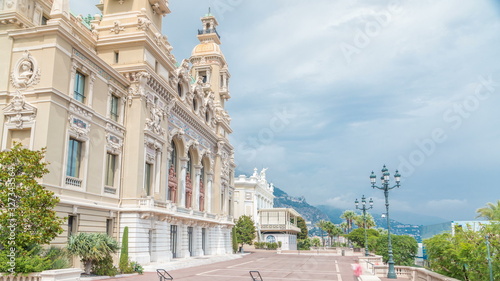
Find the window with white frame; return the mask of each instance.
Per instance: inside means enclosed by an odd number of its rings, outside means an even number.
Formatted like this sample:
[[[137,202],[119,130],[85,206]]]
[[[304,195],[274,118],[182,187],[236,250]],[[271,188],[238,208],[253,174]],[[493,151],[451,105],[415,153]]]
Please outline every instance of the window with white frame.
[[[86,76],[82,73],[78,71],[77,71],[75,76],[74,87],[74,99],[80,102],[85,103],[85,97],[86,99],[85,92],[85,88]]]
[[[105,181],[105,185],[109,187],[115,187],[115,176],[117,173],[117,160],[118,156],[109,152],[107,152],[106,159],[106,170]]]
[[[114,121],[118,122],[119,120],[119,108],[120,110],[119,102],[120,98],[115,95],[111,95],[110,100],[110,108],[109,112],[110,118]]]
[[[82,159],[83,142],[80,141],[76,139],[70,138],[68,146],[68,153],[67,162],[66,175],[70,177],[77,178],[81,177],[80,176],[81,163]]]

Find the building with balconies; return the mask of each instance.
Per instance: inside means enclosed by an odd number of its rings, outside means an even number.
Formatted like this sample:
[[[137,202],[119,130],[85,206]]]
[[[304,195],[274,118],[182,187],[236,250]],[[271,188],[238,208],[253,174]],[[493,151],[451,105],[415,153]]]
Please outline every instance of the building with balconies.
[[[265,242],[277,242],[281,241],[282,246],[281,250],[297,250],[297,234],[301,231],[297,224],[297,219],[301,215],[292,208],[273,208],[271,209],[261,209],[258,211],[260,220],[259,220],[261,236]]]
[[[15,141],[30,149],[47,148],[46,157],[49,172],[40,182],[61,199],[57,209],[59,216],[67,218],[63,233],[53,241],[54,245],[64,246],[68,236],[80,232],[105,232],[120,241],[125,225],[129,227],[129,255],[132,260],[143,263],[168,261],[173,258],[231,253],[231,230],[233,226],[234,158],[228,136],[231,132],[229,115],[223,106],[230,97],[228,65],[220,48],[220,39],[216,29],[218,22],[210,13],[201,18],[202,32],[198,33],[199,44],[194,47],[190,58],[178,61],[171,52],[172,47],[162,32],[162,17],[170,13],[167,0],[134,0],[120,1],[104,0],[97,6],[103,14],[92,17],[73,16],[69,10],[69,0],[11,0],[0,4],[0,44],[3,50],[0,54],[0,101],[3,111],[0,115],[1,149],[9,149]]]

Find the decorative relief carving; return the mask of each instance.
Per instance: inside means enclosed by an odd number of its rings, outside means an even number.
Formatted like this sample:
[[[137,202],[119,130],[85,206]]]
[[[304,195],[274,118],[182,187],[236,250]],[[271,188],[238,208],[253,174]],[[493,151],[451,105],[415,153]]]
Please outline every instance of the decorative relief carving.
[[[125,27],[122,26],[120,22],[121,21],[116,20],[115,22],[114,20],[114,24],[113,28],[110,29],[110,31],[116,33],[114,34],[118,34],[122,31],[124,31]]]
[[[19,91],[15,91],[17,92],[13,95],[13,98],[7,106],[3,110],[4,114],[7,118],[7,124],[13,124],[19,129],[24,129],[24,123],[28,122],[32,122],[35,120],[36,116],[37,109],[33,106],[26,102],[23,95]]]
[[[93,115],[91,112],[85,109],[84,108],[73,103],[72,102],[69,106],[69,111],[76,114],[81,115],[79,116],[85,117],[91,119]]]
[[[178,185],[177,178],[174,167],[174,165],[171,165],[169,170],[168,177],[169,199],[170,197],[171,199],[170,200],[174,203],[176,203],[177,199],[176,200],[177,194],[177,189]]]
[[[88,137],[88,134],[90,130],[91,124],[79,118],[72,115],[70,115],[68,119],[68,120],[70,124],[70,128],[68,129],[74,133],[75,133],[78,138],[84,137]]]
[[[107,145],[107,149],[115,153],[119,153],[120,152],[123,145],[123,140],[120,138],[112,134],[108,133],[106,135]]]
[[[176,70],[176,76],[177,76],[182,79],[187,83],[188,82],[190,82],[189,68],[189,64],[188,60],[184,59],[181,63],[181,64]]]
[[[137,28],[141,30],[146,31],[149,29],[149,24],[150,26],[151,22],[149,19],[143,17],[139,17],[138,20],[138,24]]]
[[[23,90],[38,83],[40,78],[40,70],[38,67],[37,61],[34,59],[28,51],[25,51],[22,56],[17,62],[14,69],[11,73],[11,82],[13,86],[17,89]]]
[[[158,135],[164,135],[165,133],[165,129],[161,127],[161,122],[167,114],[157,105],[152,105],[150,108],[150,117],[146,119],[146,129],[151,131]]]

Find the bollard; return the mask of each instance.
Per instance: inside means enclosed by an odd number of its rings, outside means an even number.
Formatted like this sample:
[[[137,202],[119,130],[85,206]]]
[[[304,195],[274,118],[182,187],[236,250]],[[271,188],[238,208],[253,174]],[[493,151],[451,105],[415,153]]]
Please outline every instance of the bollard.
[[[342,249],[341,254],[343,256],[345,256],[345,251],[346,250]]]

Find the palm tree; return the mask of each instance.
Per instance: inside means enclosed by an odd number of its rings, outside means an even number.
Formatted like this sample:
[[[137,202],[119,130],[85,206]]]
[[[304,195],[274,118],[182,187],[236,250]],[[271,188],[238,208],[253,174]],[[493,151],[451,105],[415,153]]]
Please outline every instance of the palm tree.
[[[316,223],[316,227],[320,228],[324,232],[327,227],[327,223],[329,223],[329,221],[321,220],[320,221]],[[324,238],[322,234],[323,245],[324,247],[325,243]]]
[[[347,234],[348,229],[348,225],[347,222],[343,222],[342,223],[341,222],[339,226],[345,235],[346,232]]]
[[[367,215],[366,213],[366,222],[364,216],[362,215],[356,216],[354,219],[354,223],[360,228],[366,228],[368,229],[372,227],[376,226],[374,219],[372,215],[368,213]]]
[[[482,217],[487,219],[488,220],[500,220],[500,200],[498,200],[496,204],[489,202],[488,201],[487,206],[480,208],[476,210],[477,215],[476,218],[478,218]]]
[[[80,234],[69,236],[67,249],[70,254],[79,256],[84,265],[85,274],[90,274],[91,269],[93,264],[97,263],[117,252],[119,248],[118,242],[116,240],[104,233],[78,233]]]
[[[353,226],[353,221],[357,215],[356,214],[354,211],[350,210],[347,210],[343,212],[343,213],[340,217],[340,218],[345,219],[348,225],[348,231],[349,233]]]

